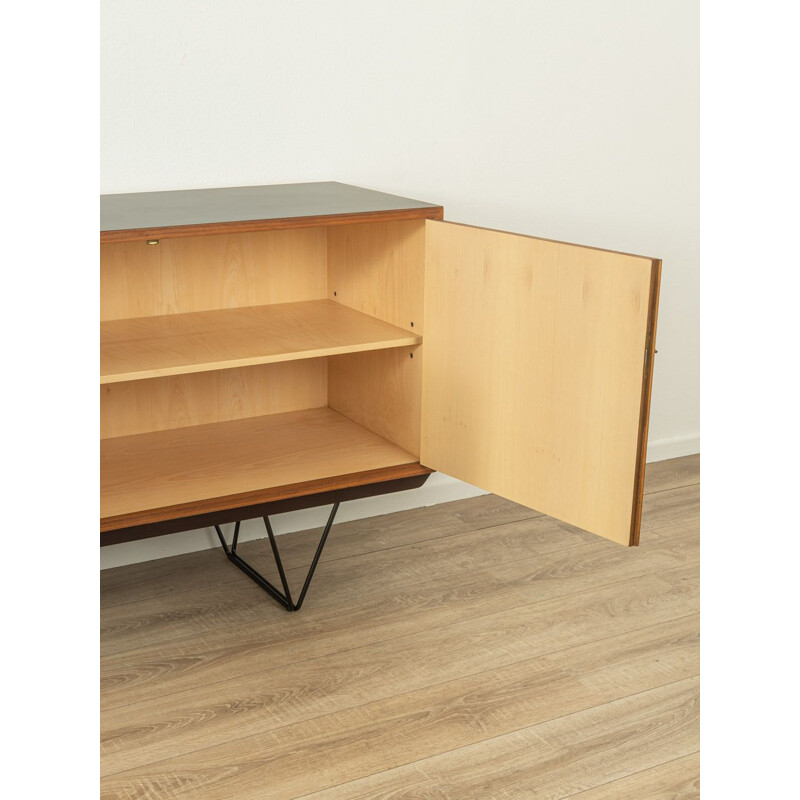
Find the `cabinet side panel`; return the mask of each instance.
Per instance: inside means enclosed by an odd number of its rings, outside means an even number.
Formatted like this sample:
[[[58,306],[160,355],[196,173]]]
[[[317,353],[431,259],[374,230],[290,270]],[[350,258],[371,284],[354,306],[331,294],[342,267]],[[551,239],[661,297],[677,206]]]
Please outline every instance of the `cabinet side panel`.
[[[422,346],[329,357],[328,406],[414,455],[419,457],[421,401]]]
[[[651,259],[448,223],[427,222],[425,347],[421,463],[619,543],[631,545],[632,499],[636,482],[643,380],[653,264]]]
[[[354,225],[328,229],[328,297],[345,305],[410,331],[421,333],[423,310],[424,274],[425,221],[402,222]]]
[[[313,359],[109,384],[101,385],[101,439],[151,432],[321,407],[327,404],[326,381],[327,369],[326,358]]]
[[[326,228],[302,229],[165,239],[153,246],[141,241],[101,244],[101,321],[317,299],[326,298],[327,262]]]
[[[333,300],[407,330],[424,336],[423,321],[425,221],[400,222],[354,225],[328,229],[328,297]],[[423,346],[330,358],[328,370],[328,404],[332,408],[413,454],[419,454]]]

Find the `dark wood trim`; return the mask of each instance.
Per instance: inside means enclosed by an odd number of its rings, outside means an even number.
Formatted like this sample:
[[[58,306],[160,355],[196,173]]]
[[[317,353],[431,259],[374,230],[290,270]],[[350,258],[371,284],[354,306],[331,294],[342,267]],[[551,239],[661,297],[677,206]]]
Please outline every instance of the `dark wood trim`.
[[[649,299],[647,332],[645,348],[641,403],[640,408],[639,435],[637,447],[631,530],[629,546],[638,546],[640,534],[646,464],[646,456],[652,386],[653,370],[656,339],[657,318],[662,260],[653,260],[652,264]]]
[[[427,476],[434,471],[415,462],[406,464],[265,489],[158,508],[143,510],[100,519],[100,533],[134,527],[233,510],[239,511],[244,508],[341,490],[419,476]]]
[[[443,207],[439,206],[396,210],[330,215],[208,223],[200,224],[100,231],[100,243],[124,242],[151,239],[171,238],[230,233],[239,233],[297,228],[424,219],[443,220]]]
[[[112,530],[101,534],[100,541],[101,546],[143,539],[182,531],[191,530],[292,511],[413,489],[422,486],[429,477],[430,471],[423,474],[351,487],[265,503],[240,507],[212,513],[195,515],[161,522]]]

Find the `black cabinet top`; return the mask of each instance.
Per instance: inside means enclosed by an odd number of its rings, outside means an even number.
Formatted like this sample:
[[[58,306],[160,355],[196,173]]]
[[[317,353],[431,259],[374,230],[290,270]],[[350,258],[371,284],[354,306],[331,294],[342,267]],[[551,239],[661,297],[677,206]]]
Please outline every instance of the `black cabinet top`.
[[[441,206],[336,182],[269,185],[106,195],[101,195],[101,241],[127,241],[145,238],[171,237],[348,223],[428,218],[442,219]]]

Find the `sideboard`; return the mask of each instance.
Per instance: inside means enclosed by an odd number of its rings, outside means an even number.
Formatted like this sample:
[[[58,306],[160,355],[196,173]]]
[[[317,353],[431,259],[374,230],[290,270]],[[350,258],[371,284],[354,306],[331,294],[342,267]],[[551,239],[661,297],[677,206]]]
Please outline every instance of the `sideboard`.
[[[101,545],[213,525],[228,557],[289,611],[301,606],[340,501],[418,487],[435,469],[624,545],[638,544],[661,263],[656,259],[443,221],[443,207],[336,182],[109,195],[101,197]],[[268,515],[326,503],[333,508],[300,596],[292,599]],[[279,588],[248,565],[237,552],[240,521],[262,516],[283,584]],[[234,522],[232,541],[221,529]]]

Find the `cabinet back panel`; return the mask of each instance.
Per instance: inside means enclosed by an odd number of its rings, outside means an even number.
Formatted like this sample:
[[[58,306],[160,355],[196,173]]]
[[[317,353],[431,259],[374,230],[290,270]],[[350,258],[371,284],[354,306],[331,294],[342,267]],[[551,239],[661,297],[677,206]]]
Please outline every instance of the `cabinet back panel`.
[[[101,385],[101,439],[314,408],[327,406],[326,378],[327,374],[326,358],[306,360],[205,372]]]
[[[161,240],[158,245],[149,245],[144,241],[114,243],[101,245],[101,321],[308,300],[324,299],[327,295],[327,229],[319,227],[263,232],[213,235]]]
[[[425,221],[403,221],[342,226],[328,229],[328,297],[333,300],[412,332],[423,335],[423,312],[425,233]],[[328,377],[329,382],[328,403],[330,407],[413,454],[419,454],[422,374],[421,346],[329,358]]]

